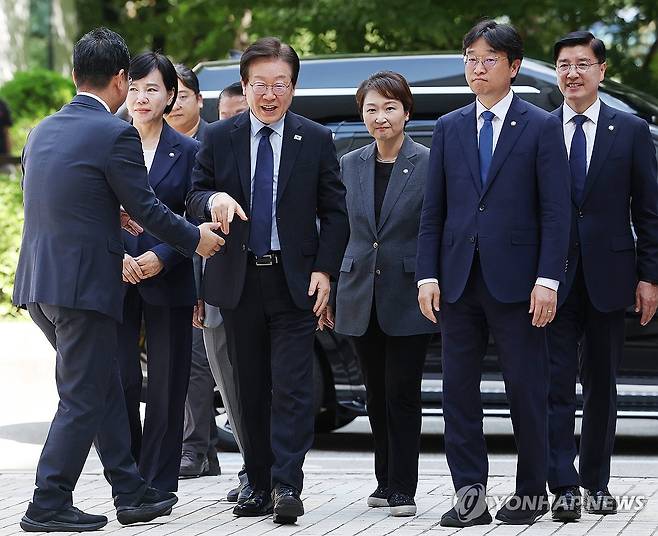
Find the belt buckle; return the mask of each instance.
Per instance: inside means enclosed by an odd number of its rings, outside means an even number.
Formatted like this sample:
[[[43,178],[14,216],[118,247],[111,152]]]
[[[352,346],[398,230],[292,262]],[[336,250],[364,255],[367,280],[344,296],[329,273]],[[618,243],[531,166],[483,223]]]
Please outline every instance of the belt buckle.
[[[267,254],[260,257],[256,257],[255,262],[257,267],[272,266],[274,263],[274,259],[272,254]]]

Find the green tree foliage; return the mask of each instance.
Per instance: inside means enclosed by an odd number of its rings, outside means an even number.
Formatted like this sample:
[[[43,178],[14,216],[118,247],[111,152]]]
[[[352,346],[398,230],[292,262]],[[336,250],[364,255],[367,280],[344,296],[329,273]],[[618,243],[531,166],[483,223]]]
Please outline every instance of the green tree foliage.
[[[8,104],[14,120],[42,118],[56,111],[69,101],[75,93],[75,89],[71,80],[55,72],[43,69],[35,69],[16,73],[12,80],[5,83],[0,89],[0,97]]]
[[[0,219],[3,223],[3,231],[0,235],[0,318],[15,318],[23,316],[11,303],[13,289],[15,270],[18,260],[18,253],[20,244],[23,219],[22,193],[17,172],[9,175],[2,173],[0,177]]]

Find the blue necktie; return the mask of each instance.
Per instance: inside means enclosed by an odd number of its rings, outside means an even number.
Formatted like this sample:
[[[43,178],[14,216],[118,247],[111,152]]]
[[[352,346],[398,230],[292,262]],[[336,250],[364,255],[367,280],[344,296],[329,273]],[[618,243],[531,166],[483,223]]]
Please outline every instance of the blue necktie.
[[[249,248],[258,257],[265,255],[270,251],[271,247],[273,188],[274,161],[272,148],[269,137],[274,132],[270,127],[265,126],[259,132],[261,136],[258,147],[255,172],[253,179],[253,195],[249,241]]]
[[[582,201],[585,185],[587,170],[587,157],[586,153],[587,147],[585,134],[583,128],[583,124],[588,118],[583,115],[575,115],[572,120],[576,127],[571,143],[569,158],[572,180],[573,195],[576,203],[580,204]]]
[[[479,157],[481,181],[482,187],[486,185],[488,174],[492,160],[493,150],[493,128],[492,121],[495,116],[493,112],[489,111],[485,111],[480,115],[484,120],[484,124],[480,130],[479,139]]]

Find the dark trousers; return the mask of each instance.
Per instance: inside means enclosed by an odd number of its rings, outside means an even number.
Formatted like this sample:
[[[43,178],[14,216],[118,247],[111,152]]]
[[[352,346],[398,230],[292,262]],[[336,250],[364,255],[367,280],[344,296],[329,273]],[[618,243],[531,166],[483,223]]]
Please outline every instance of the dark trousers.
[[[379,486],[387,487],[390,492],[396,491],[414,497],[418,480],[418,463],[422,417],[421,409],[421,382],[426,353],[431,335],[389,336],[382,331],[377,320],[374,302],[370,322],[364,335],[351,338],[363,372],[367,395],[367,409],[374,440],[375,473]]]
[[[589,298],[580,262],[572,288],[548,330],[550,366],[549,415],[549,438],[550,450],[548,484],[552,492],[562,487],[581,485],[587,489],[594,490],[607,488],[610,475],[610,461],[613,449],[616,427],[616,374],[623,354],[624,340],[625,310],[603,313],[595,309]],[[574,435],[576,404],[576,381],[578,373],[582,385],[584,402],[580,445],[579,472],[573,467],[577,451]]]
[[[186,401],[182,450],[205,455],[214,453],[217,436],[217,430],[215,421],[214,400],[214,389],[215,383],[210,368],[203,337],[203,330],[193,327],[192,342],[191,367]]]
[[[222,310],[227,338],[228,353],[233,369],[238,401],[237,416],[246,431],[241,438],[245,464],[250,484],[256,489],[267,490],[278,483],[291,486],[301,492],[303,484],[302,467],[305,455],[312,445],[314,433],[313,390],[313,352],[314,336],[317,320],[312,311],[298,309],[293,302],[289,292],[281,264],[265,267],[247,266],[244,289],[238,306],[232,310]]]
[[[548,387],[548,359],[545,329],[532,327],[528,302],[507,304],[497,301],[490,293],[483,278],[479,262],[476,255],[464,293],[455,303],[442,303],[440,316],[443,348],[443,403],[446,455],[456,490],[478,483],[487,485],[488,469],[487,451],[483,430],[483,413],[480,391],[482,362],[486,352],[489,330],[495,339],[509,403],[517,451],[516,492],[520,495],[543,495],[545,491],[548,459],[547,409]]]
[[[192,328],[191,323],[192,307],[168,307],[154,306],[144,302],[136,288],[130,287],[125,296],[123,323],[119,325],[119,364],[131,431],[132,451],[142,475],[148,484],[163,491],[177,491],[182,443],[185,403],[190,372]],[[143,315],[146,335],[148,386],[146,400],[146,409],[143,431],[139,412],[142,384],[139,342],[142,315]]]
[[[141,496],[147,487],[138,471],[130,451],[130,434],[117,363],[117,321],[98,312],[73,309],[43,304],[32,303],[27,306],[30,315],[56,350],[56,383],[60,400],[38,463],[33,503],[40,508],[56,510],[64,509],[72,505],[72,495],[93,441],[112,486],[112,493],[118,504],[129,503]]]

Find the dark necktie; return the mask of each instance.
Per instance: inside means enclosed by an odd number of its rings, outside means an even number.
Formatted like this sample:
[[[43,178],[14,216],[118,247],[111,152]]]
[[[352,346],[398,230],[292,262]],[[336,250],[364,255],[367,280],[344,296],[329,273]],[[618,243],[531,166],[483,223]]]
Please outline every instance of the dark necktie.
[[[493,128],[492,121],[495,116],[493,112],[489,111],[484,111],[481,115],[484,120],[484,124],[480,130],[479,139],[479,157],[481,182],[483,189],[486,184],[492,158],[493,150]]]
[[[253,179],[253,195],[249,241],[249,248],[258,258],[270,252],[272,225],[273,185],[274,163],[272,146],[269,139],[273,131],[270,127],[265,126],[259,132],[261,136],[258,147],[255,172]]]
[[[569,158],[572,180],[573,195],[576,203],[580,204],[582,201],[585,185],[587,170],[587,147],[585,134],[583,128],[583,124],[588,118],[583,115],[575,115],[572,120],[576,128],[571,143]]]

